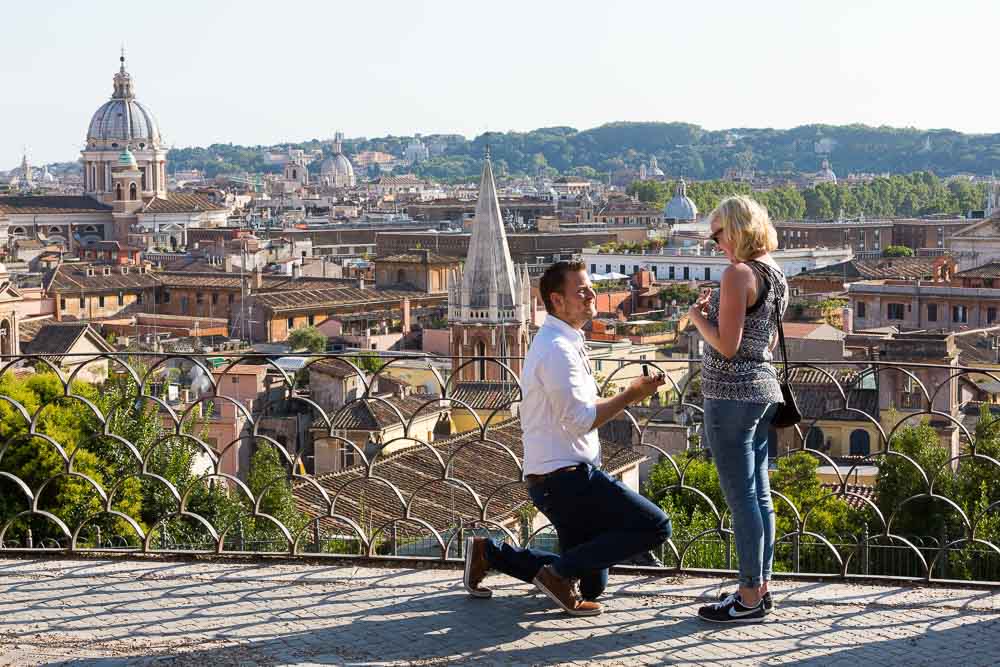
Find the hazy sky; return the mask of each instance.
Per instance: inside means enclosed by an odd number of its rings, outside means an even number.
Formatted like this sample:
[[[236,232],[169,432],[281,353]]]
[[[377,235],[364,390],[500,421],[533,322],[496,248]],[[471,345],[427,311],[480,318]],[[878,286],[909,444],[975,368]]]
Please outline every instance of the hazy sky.
[[[466,134],[566,125],[582,129],[617,120],[686,121],[711,129],[734,127],[789,127],[809,123],[854,123],[1000,133],[994,40],[1000,23],[1000,3],[993,0],[819,1],[553,1],[289,0],[127,2],[49,0],[4,3],[0,18],[0,170],[16,166],[24,143],[34,164],[78,158],[91,114],[110,97],[120,44],[124,41],[138,99],[155,113],[168,144],[179,147],[224,142],[255,144],[329,137],[339,128],[348,136],[450,132]]]

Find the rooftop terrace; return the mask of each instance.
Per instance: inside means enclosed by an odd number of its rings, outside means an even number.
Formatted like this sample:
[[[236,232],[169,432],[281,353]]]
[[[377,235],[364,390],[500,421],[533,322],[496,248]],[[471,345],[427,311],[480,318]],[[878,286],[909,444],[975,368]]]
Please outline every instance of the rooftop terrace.
[[[695,608],[731,585],[722,579],[699,577],[667,578],[635,572],[612,575],[603,616],[576,619],[556,612],[548,600],[526,584],[496,576],[496,596],[489,600],[469,598],[460,586],[460,570],[416,566],[374,567],[363,563],[191,562],[116,560],[0,560],[0,664],[11,665],[362,665],[643,665],[934,665],[986,666],[1000,663],[1000,596],[984,590],[784,581],[775,584],[775,611],[766,623],[753,626],[715,626],[698,620]]]

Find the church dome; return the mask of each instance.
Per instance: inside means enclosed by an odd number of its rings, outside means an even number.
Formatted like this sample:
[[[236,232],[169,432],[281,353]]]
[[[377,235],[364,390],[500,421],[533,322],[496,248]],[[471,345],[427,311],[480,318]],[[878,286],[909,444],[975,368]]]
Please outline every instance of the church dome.
[[[99,141],[135,141],[154,145],[160,143],[160,132],[155,119],[148,109],[135,100],[112,99],[100,107],[92,117],[88,130],[87,139]]]
[[[348,158],[343,153],[338,153],[323,161],[320,168],[321,178],[329,178],[331,183],[340,186],[353,186],[355,182],[355,177],[353,168]]]
[[[697,207],[693,201],[686,195],[686,185],[685,180],[681,179],[675,189],[675,195],[666,205],[664,211],[664,218],[676,220],[693,220],[697,219],[698,213]]]
[[[131,143],[142,149],[158,145],[161,140],[159,128],[154,116],[147,108],[136,100],[133,92],[131,76],[124,70],[124,56],[122,56],[120,70],[114,77],[114,90],[112,99],[102,105],[93,115],[88,128],[87,137],[88,144],[94,142],[115,142],[122,141]]]

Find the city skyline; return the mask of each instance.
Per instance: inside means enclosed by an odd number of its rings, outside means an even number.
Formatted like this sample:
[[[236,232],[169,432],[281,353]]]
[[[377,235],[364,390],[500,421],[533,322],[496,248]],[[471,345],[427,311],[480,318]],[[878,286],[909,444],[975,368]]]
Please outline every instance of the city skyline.
[[[958,1],[945,16],[930,5],[889,2],[874,8],[858,2],[842,2],[835,13],[785,2],[754,8],[726,2],[724,7],[663,7],[638,4],[509,5],[497,16],[451,2],[397,3],[390,12],[310,3],[281,23],[271,3],[176,3],[167,10],[130,8],[128,25],[116,30],[110,2],[82,7],[56,1],[43,9],[19,4],[7,10],[10,25],[23,26],[0,46],[12,95],[1,108],[0,170],[15,167],[25,144],[33,164],[76,160],[90,116],[109,97],[120,44],[124,43],[138,99],[154,111],[168,145],[179,147],[226,143],[252,145],[331,138],[338,128],[349,137],[449,133],[473,137],[485,131],[524,131],[558,124],[584,129],[615,121],[683,121],[712,129],[858,123],[982,133],[1000,132],[1000,123],[987,104],[975,104],[975,93],[989,94],[989,81],[977,63],[989,62],[988,41],[971,39],[970,26],[990,26],[1000,20],[1000,7]]]

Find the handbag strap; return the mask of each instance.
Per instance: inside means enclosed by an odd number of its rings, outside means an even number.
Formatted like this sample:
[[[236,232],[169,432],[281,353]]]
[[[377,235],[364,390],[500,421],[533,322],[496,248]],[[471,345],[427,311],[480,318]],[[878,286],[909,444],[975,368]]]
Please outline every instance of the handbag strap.
[[[786,345],[781,317],[780,297],[775,293],[775,300],[774,315],[777,328],[783,369],[783,382],[788,385],[789,379],[789,374]],[[772,290],[774,286],[768,269],[757,269],[757,273],[765,280],[768,290]],[[755,264],[763,265],[763,263],[756,260],[749,260]]]

